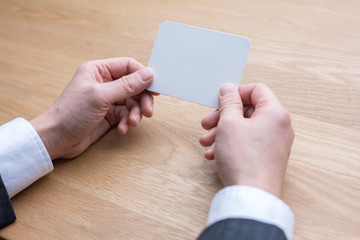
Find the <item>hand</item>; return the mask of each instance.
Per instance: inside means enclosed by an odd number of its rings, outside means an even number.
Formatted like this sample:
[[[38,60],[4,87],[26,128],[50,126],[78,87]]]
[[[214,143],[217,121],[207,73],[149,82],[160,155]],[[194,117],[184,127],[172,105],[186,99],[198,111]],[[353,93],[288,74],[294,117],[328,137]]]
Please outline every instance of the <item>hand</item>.
[[[225,186],[234,185],[247,185],[256,187],[269,192],[279,197],[294,136],[291,124],[290,115],[277,99],[276,97],[268,87],[262,84],[256,84],[240,86],[238,92],[232,84],[225,84],[220,91],[219,102],[220,110],[212,113],[202,120],[202,125],[204,129],[209,130],[209,132],[200,138],[200,143],[204,146],[210,146],[205,153],[205,157],[210,160],[215,158],[217,170],[220,178]]]
[[[72,158],[80,154],[112,127],[116,125],[120,134],[126,134],[130,127],[135,127],[139,122],[143,115],[147,117],[151,117],[153,113],[153,94],[145,90],[151,83],[153,79],[153,73],[150,68],[145,68],[142,64],[131,58],[111,58],[113,59],[99,60],[86,62],[81,65],[76,72],[73,78],[63,91],[61,95],[47,111],[36,118],[30,121],[42,140],[52,159],[61,158]]]

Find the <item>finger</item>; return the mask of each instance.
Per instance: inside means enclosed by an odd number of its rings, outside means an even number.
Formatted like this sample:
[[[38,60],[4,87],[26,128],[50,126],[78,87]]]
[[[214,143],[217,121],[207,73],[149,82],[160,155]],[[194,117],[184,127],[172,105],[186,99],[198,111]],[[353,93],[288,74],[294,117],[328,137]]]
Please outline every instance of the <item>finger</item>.
[[[159,96],[161,94],[156,92],[151,91],[147,91],[152,95],[155,96]]]
[[[206,150],[204,155],[207,160],[213,160],[215,157],[214,153],[215,151],[215,143],[214,143]]]
[[[222,86],[220,90],[219,99],[219,104],[220,118],[224,115],[232,116],[243,117],[243,104],[240,97],[239,93],[234,85],[232,84],[227,83]]]
[[[136,95],[140,93],[146,89],[151,83],[153,79],[153,73],[150,68],[146,67],[134,73],[124,76],[117,80],[112,81],[101,85],[103,92],[109,102],[113,104],[113,103],[120,102],[126,99]]]
[[[257,84],[253,84],[240,86],[238,90],[244,105],[251,105],[255,107],[255,108],[259,105],[266,105],[272,103],[279,103],[278,99],[277,98],[273,92],[264,84],[260,83],[255,83]]]
[[[108,71],[111,76],[112,76],[112,80],[114,80],[122,77],[122,76],[130,74],[135,72],[145,67],[139,62],[132,58],[128,57],[121,57],[119,58],[111,58],[102,60],[98,60],[94,61],[101,69],[98,70]]]
[[[248,105],[244,106],[244,111],[243,109],[244,113],[244,117],[246,118],[250,118],[253,114],[255,112],[255,108],[251,105]]]
[[[127,109],[128,109],[130,113],[129,112],[128,122],[131,128],[132,127],[136,127],[140,121],[141,119],[141,111],[139,103],[131,98],[130,98],[126,100],[127,105]]]
[[[204,129],[209,130],[216,126],[219,120],[220,115],[218,110],[216,110],[214,111],[204,118],[202,119],[201,124]]]
[[[127,112],[127,109],[126,105],[110,105],[109,109],[105,117],[105,118],[110,125],[111,126],[113,126],[117,125],[122,118],[122,115]],[[123,109],[124,108],[126,109]]]
[[[90,136],[90,140],[91,144],[95,142],[104,134],[109,130],[111,126],[107,120],[105,119],[103,119],[100,123],[94,130],[91,134]],[[85,148],[86,149],[88,146]]]
[[[129,129],[128,119],[129,113],[128,109],[126,107],[122,107],[120,111],[120,122],[119,122],[117,127],[118,131],[121,135],[125,135]]]
[[[115,105],[110,105],[110,106],[106,114],[105,118],[111,127],[118,123],[119,120],[117,119],[120,114],[120,110],[121,106]]]
[[[144,116],[150,118],[148,117],[152,117],[153,113],[153,104],[154,100],[153,96],[146,91],[140,95],[140,97],[139,102],[140,100],[141,111]]]
[[[211,145],[215,142],[216,132],[216,127],[213,128],[207,132],[207,133],[200,137],[199,141],[201,145],[207,147]]]

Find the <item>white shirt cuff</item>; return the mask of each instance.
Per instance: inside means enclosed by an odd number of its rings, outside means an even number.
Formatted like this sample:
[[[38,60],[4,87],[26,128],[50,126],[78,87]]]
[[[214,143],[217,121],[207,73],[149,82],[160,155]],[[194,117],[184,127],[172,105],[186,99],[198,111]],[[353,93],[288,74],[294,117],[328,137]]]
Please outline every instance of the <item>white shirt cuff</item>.
[[[294,216],[291,210],[282,200],[267,192],[251,186],[234,185],[232,186],[226,187],[218,192],[213,199],[211,205],[208,218],[207,225],[211,225],[219,221],[231,218],[235,218],[250,219],[274,225],[280,228],[284,233],[287,239],[290,240],[292,237],[294,225]]]
[[[50,157],[44,145],[36,131],[29,122],[22,118],[17,118],[12,121],[0,126],[0,172],[5,186],[11,198],[37,180],[53,170],[53,165]]]

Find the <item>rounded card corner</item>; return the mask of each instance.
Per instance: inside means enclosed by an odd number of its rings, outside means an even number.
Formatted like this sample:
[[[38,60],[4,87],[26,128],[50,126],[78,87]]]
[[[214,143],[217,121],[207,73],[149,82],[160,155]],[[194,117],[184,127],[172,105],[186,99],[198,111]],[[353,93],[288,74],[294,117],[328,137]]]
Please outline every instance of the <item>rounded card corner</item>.
[[[159,26],[159,30],[164,27],[167,27],[165,26],[174,22],[168,21],[170,20],[166,20],[162,22]]]
[[[250,48],[252,44],[250,39],[246,37],[244,37],[242,38],[246,39],[249,47]]]

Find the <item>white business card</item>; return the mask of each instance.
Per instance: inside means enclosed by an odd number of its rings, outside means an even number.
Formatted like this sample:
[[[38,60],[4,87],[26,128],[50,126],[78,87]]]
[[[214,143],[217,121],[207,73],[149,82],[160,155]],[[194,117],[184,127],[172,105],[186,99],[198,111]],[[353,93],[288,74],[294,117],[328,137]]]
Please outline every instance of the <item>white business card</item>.
[[[218,108],[218,95],[220,87],[225,83],[232,83],[238,87],[242,77],[250,47],[250,41],[245,37],[235,35],[207,29],[166,21],[160,25],[148,66],[154,71],[154,82],[149,86],[148,90],[189,101],[214,108]]]

